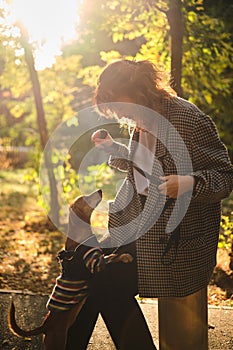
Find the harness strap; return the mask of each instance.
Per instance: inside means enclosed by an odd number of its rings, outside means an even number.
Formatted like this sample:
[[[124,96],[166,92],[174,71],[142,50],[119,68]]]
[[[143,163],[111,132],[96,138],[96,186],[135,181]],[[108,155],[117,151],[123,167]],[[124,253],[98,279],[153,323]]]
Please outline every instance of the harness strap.
[[[174,262],[176,258],[180,239],[180,223],[171,234],[171,235],[166,245],[161,258],[162,264],[168,266]],[[143,176],[149,180],[152,184],[158,185],[162,183],[162,182],[159,178],[152,175],[138,167],[133,161],[129,160],[128,161],[131,166]],[[163,210],[161,214],[162,215],[166,209],[174,203],[175,203],[176,199],[170,198],[169,197],[165,203]],[[175,253],[173,257],[170,261],[166,262],[165,259],[167,255],[170,251],[171,250],[173,245],[174,245],[175,249]]]

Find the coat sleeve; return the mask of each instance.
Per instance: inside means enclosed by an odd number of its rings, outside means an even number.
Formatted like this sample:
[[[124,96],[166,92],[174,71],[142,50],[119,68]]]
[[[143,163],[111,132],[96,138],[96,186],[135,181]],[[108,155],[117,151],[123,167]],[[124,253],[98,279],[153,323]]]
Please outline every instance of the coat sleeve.
[[[191,146],[193,170],[192,174],[195,179],[195,189],[193,193],[193,199],[197,201],[208,202],[218,202],[229,196],[233,188],[233,167],[230,161],[226,147],[223,144],[220,139],[215,125],[209,116],[205,115],[201,115],[196,126],[192,136],[192,142]]]

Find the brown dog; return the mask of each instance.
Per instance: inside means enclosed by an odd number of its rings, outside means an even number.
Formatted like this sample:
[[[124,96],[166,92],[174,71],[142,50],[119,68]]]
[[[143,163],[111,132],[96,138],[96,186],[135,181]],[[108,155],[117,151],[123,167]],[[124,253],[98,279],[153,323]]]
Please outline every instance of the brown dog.
[[[79,196],[70,207],[68,235],[66,242],[65,249],[58,256],[61,262],[62,268],[62,274],[57,279],[57,283],[49,300],[47,306],[50,310],[43,321],[42,325],[32,330],[23,330],[17,325],[15,317],[15,308],[12,302],[9,314],[9,326],[13,333],[22,337],[29,337],[35,335],[44,334],[44,344],[46,350],[64,350],[66,346],[67,334],[68,330],[74,322],[88,296],[88,282],[94,273],[101,271],[108,263],[122,262],[127,263],[133,260],[131,254],[112,254],[108,256],[104,256],[101,250],[98,246],[98,242],[93,234],[91,230],[90,221],[91,215],[93,211],[102,199],[102,191],[99,190],[87,196]]]

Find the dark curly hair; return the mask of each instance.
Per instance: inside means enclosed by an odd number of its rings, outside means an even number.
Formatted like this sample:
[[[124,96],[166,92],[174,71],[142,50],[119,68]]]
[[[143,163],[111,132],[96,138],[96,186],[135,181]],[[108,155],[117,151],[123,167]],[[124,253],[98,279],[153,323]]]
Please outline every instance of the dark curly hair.
[[[165,86],[165,80],[162,73],[156,67],[153,63],[147,60],[137,61],[123,59],[111,63],[105,67],[99,77],[94,97],[94,102],[98,110],[102,113],[106,114],[105,106],[104,104],[117,101],[120,97],[125,96],[130,98],[137,104],[150,108],[159,112],[161,111],[161,104],[163,99],[169,99],[176,94],[169,85]]]

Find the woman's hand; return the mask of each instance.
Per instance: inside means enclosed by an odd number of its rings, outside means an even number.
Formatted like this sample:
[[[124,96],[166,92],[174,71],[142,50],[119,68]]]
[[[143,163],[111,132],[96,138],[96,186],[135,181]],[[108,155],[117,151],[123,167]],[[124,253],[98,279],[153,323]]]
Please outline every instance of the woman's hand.
[[[192,191],[194,186],[194,177],[190,175],[184,175],[186,176],[178,175],[167,175],[169,176],[160,177],[160,181],[161,180],[165,182],[161,184],[158,187],[160,193],[165,195],[169,197],[170,198],[176,198],[187,192]]]
[[[94,132],[91,137],[92,142],[96,145],[95,146],[100,148],[105,149],[112,146],[113,142],[113,138],[111,136],[106,130],[102,129],[101,129]]]

